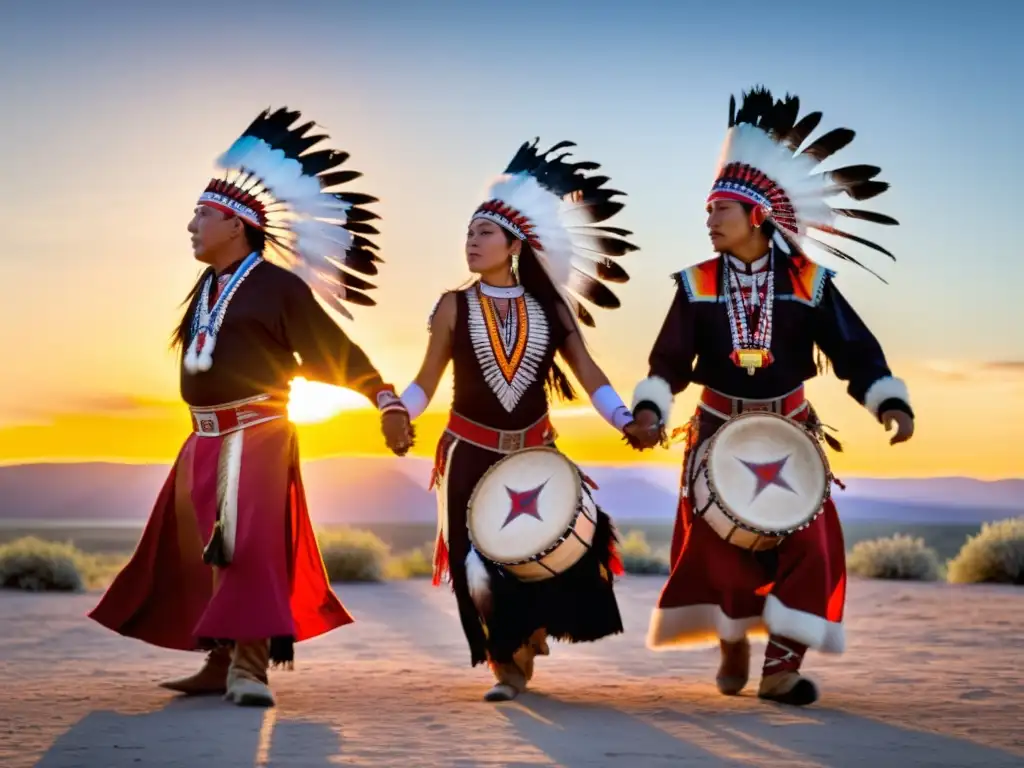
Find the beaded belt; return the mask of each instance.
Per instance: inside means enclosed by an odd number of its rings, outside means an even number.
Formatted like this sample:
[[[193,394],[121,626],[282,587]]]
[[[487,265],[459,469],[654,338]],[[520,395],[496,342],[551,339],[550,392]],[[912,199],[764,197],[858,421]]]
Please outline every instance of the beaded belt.
[[[259,395],[254,397],[219,405],[198,407],[190,406],[193,429],[195,433],[201,436],[218,436],[287,416],[287,405],[281,402],[271,400],[271,395]]]
[[[735,398],[705,387],[702,392],[698,407],[724,420],[746,412],[771,412],[792,418],[807,408],[809,404],[805,397],[804,387],[802,385],[791,392],[778,398],[766,399],[757,399]]]
[[[479,424],[452,412],[450,416],[446,431],[460,439],[477,446],[501,453],[512,453],[526,448],[552,444],[556,435],[547,413],[532,425],[522,430],[498,430]]]

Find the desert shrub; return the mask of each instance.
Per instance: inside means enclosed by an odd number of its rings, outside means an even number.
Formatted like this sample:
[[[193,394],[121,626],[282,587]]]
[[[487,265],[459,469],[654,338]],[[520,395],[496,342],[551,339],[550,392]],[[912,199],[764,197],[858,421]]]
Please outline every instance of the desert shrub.
[[[652,550],[642,530],[633,530],[619,541],[618,549],[626,572],[630,574],[668,574],[670,570],[667,554]]]
[[[385,573],[386,578],[394,580],[431,577],[433,573],[433,545],[426,545],[420,548],[392,556],[388,561]]]
[[[85,558],[82,553],[69,543],[47,541],[34,537],[24,537],[0,546],[0,587],[32,591],[81,591],[86,586],[80,568]]]
[[[92,554],[79,551],[78,569],[87,589],[104,589],[109,586],[113,579],[124,566],[131,554],[115,553]]]
[[[318,532],[317,537],[330,582],[361,581],[383,581],[390,556],[390,547],[372,532],[354,528],[341,527]]]
[[[952,583],[974,583],[991,582],[1024,585],[1024,516],[984,524],[980,532],[968,538],[958,554],[948,565],[948,581]]]
[[[940,578],[941,566],[937,553],[925,544],[923,538],[916,538],[901,534],[896,534],[891,537],[863,541],[856,544],[848,555],[847,564],[850,572],[859,576],[868,578],[925,581],[934,581]]]

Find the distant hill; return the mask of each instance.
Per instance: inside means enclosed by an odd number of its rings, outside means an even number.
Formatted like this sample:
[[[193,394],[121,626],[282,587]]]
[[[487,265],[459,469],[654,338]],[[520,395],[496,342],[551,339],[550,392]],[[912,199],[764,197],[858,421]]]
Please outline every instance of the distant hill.
[[[64,522],[122,524],[137,524],[144,521],[166,476],[168,466],[101,463],[59,464],[0,466],[0,521]],[[431,463],[419,458],[342,457],[305,462],[304,479],[312,515],[319,524],[382,522],[434,522],[436,511],[434,493],[426,490]],[[835,490],[843,519],[949,523],[977,523],[1024,513],[1024,480],[980,481],[967,478],[911,479],[876,479],[854,478],[847,481],[848,491]],[[676,467],[627,465],[583,467],[599,486],[595,498],[611,515],[622,520],[670,520],[675,512],[679,471]]]

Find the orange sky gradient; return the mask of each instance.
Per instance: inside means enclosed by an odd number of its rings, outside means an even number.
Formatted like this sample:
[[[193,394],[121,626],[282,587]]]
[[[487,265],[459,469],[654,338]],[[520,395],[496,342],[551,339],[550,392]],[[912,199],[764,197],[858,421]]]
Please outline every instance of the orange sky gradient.
[[[625,210],[608,223],[631,230],[640,251],[620,259],[631,280],[614,288],[622,307],[594,313],[597,327],[585,335],[593,355],[627,404],[673,297],[672,272],[711,257],[703,208],[724,135],[728,95],[759,82],[798,94],[807,109],[824,111],[820,132],[848,124],[858,137],[834,162],[878,164],[893,187],[872,208],[900,220],[899,228],[851,222],[851,231],[892,249],[896,262],[855,249],[889,284],[815,249],[810,256],[838,272],[837,285],[880,341],[895,373],[908,381],[918,434],[898,447],[830,373],[809,383],[809,395],[846,450],[830,454],[838,476],[1024,478],[1024,312],[1019,297],[1024,264],[1009,247],[1017,239],[1015,197],[991,193],[993,156],[1009,168],[1020,156],[1021,102],[1000,96],[1011,91],[1019,46],[992,43],[997,26],[976,33],[973,59],[962,49],[972,30],[946,13],[927,21],[957,32],[923,34],[919,14],[884,25],[843,17],[884,52],[850,69],[812,47],[781,48],[768,60],[709,56],[735,32],[731,17],[669,5],[611,16],[546,6],[529,56],[486,17],[439,3],[395,16],[374,4],[323,6],[324,22],[297,28],[287,4],[241,19],[228,6],[204,6],[202,21],[174,4],[140,4],[128,12],[82,4],[56,15],[34,6],[0,24],[0,62],[18,75],[0,79],[0,133],[11,148],[0,196],[7,224],[0,252],[0,341],[0,463],[87,460],[170,462],[190,429],[186,410],[178,399],[178,364],[167,343],[200,269],[191,256],[186,225],[218,157],[262,108],[288,105],[318,123],[351,158],[344,168],[365,174],[345,189],[376,195],[382,259],[372,307],[356,307],[343,328],[400,391],[415,376],[427,342],[427,316],[440,294],[465,283],[464,227],[488,185],[524,140],[577,141],[576,160],[594,160],[628,196]],[[635,453],[593,412],[585,396],[570,412],[556,404],[553,416],[563,449],[578,462],[680,462],[680,450]],[[300,429],[304,458],[385,452],[375,413],[364,407]],[[208,52],[222,45],[225,28],[240,40],[273,40],[274,65],[230,83],[210,74]],[[431,455],[450,399],[450,371],[427,413],[418,422],[418,455]],[[531,96],[531,109],[510,108],[508,90],[480,80],[480,61],[502,61],[515,68],[518,91]],[[698,394],[694,387],[677,401],[675,425],[688,418]],[[981,142],[963,142],[979,124],[992,127]],[[561,77],[569,60],[575,72],[602,72],[602,77]],[[571,16],[574,41],[563,38]],[[958,191],[937,200],[935,189]]]
[[[917,435],[907,444],[890,448],[886,433],[852,400],[833,376],[820,377],[809,384],[809,392],[824,421],[837,429],[844,453],[829,452],[837,476],[914,477],[964,475],[985,479],[1024,476],[1024,458],[1018,446],[1020,424],[1024,423],[1024,366],[993,365],[970,368],[934,363],[905,367],[901,372],[909,383],[918,417]],[[170,462],[188,431],[187,409],[170,399],[144,399],[125,396],[79,403],[77,411],[24,413],[0,427],[0,464],[46,461],[105,460],[137,462]],[[560,435],[560,447],[579,463],[655,462],[672,464],[681,461],[680,448],[638,454],[627,447],[584,401],[555,409],[553,418]],[[304,459],[350,454],[386,454],[375,413],[365,407],[350,408],[320,423],[299,423]],[[447,386],[436,397],[431,409],[417,421],[418,443],[412,454],[429,457],[443,427],[450,390]],[[673,422],[678,424],[691,412],[697,395],[694,389],[678,398]],[[620,375],[615,383],[627,401],[633,384]],[[348,393],[342,400],[356,405],[359,397]],[[293,401],[299,418],[302,403]]]

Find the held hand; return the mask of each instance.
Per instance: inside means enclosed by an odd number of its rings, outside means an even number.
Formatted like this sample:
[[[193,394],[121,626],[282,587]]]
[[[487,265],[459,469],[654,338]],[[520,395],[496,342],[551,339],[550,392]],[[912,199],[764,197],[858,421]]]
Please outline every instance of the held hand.
[[[913,436],[915,427],[913,418],[908,414],[901,410],[888,410],[881,415],[881,420],[887,432],[892,431],[893,426],[896,425],[896,432],[890,440],[890,444],[893,445],[907,441]]]
[[[386,411],[381,415],[381,425],[387,447],[398,456],[404,456],[414,443],[414,435],[407,411],[395,409]]]
[[[648,409],[642,409],[634,415],[634,420],[623,427],[623,431],[630,445],[640,451],[657,446],[661,440],[661,429],[655,414]]]

